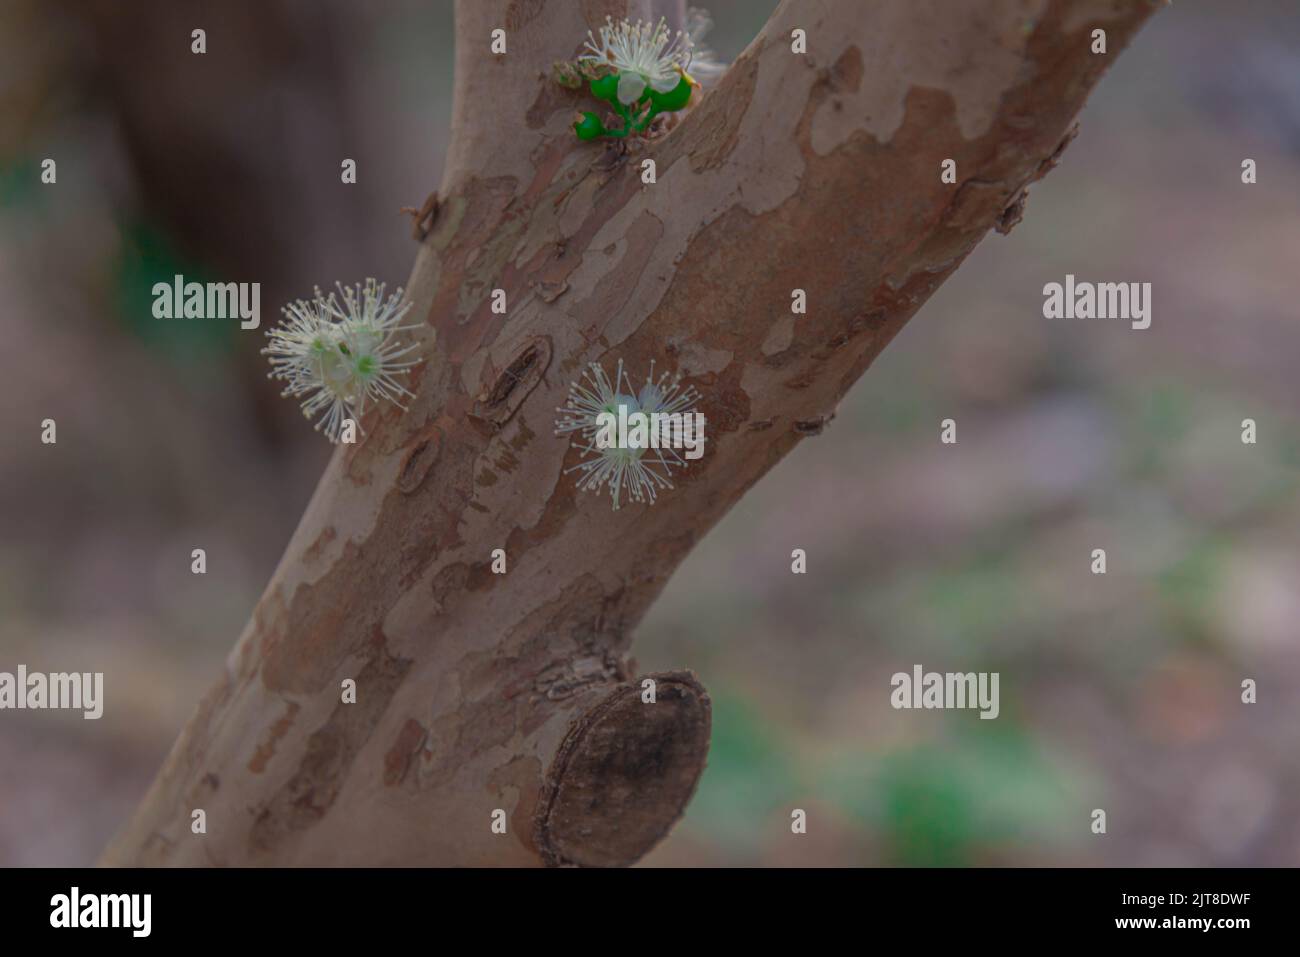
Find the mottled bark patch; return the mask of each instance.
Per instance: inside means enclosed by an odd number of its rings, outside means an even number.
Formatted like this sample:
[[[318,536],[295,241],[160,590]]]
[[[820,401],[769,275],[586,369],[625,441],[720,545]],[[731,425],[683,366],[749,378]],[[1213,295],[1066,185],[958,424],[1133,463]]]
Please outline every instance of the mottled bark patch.
[[[621,255],[607,263],[593,288],[581,290],[585,297],[574,309],[573,313],[586,337],[592,340],[605,333],[612,342],[620,341],[640,324],[650,310],[651,303],[639,308],[630,301],[644,274],[654,260],[654,252],[664,233],[664,222],[647,209],[637,214],[615,246],[616,251],[621,248]]]
[[[791,314],[783,316],[774,322],[762,342],[760,350],[764,356],[770,359],[782,353],[789,348],[794,338],[795,322],[795,316]]]
[[[505,14],[505,29],[510,33],[521,29],[542,13],[546,5],[546,0],[511,0]]]
[[[518,825],[509,829],[509,833],[533,855],[537,855],[532,828],[527,825],[534,819],[543,777],[541,763],[535,755],[520,755],[492,773],[487,782],[489,788],[493,790],[498,800],[504,801],[511,797],[510,790],[515,792],[515,804],[511,816]]]
[[[695,133],[685,145],[693,172],[701,173],[719,166],[725,162],[737,145],[740,128],[753,96],[757,81],[761,47],[749,50],[733,65],[716,91],[706,94],[690,118]],[[671,160],[665,159],[664,167],[671,165]]]
[[[356,676],[358,693],[356,703],[337,703],[327,720],[310,735],[296,770],[285,786],[274,794],[256,818],[250,836],[252,847],[263,852],[273,850],[287,837],[311,826],[328,812],[346,781],[353,762],[367,741],[411,664],[410,660],[388,654],[382,634],[377,634],[371,645],[371,658]]]
[[[826,81],[835,92],[856,93],[860,88],[864,73],[862,55],[857,46],[848,46],[824,75]]]
[[[357,621],[354,613],[357,609],[345,599],[352,589],[343,587],[341,580],[354,576],[361,563],[361,549],[350,541],[344,544],[342,554],[330,571],[316,583],[300,585],[287,609],[276,607],[269,609],[274,615],[262,633],[261,676],[264,685],[273,692],[306,694],[318,691],[332,678],[341,659],[358,644],[364,645],[366,632]]]
[[[616,19],[628,16],[629,4],[628,0],[582,0],[582,9],[583,17],[593,30],[602,25],[607,15]]]
[[[544,127],[551,116],[561,109],[572,114],[583,101],[580,91],[567,89],[556,82],[548,81],[541,84],[536,98],[524,116],[526,124],[530,129],[540,129]]]
[[[274,756],[276,745],[292,726],[295,718],[301,706],[294,702],[288,702],[284,713],[271,727],[258,746],[253,757],[248,764],[248,771],[257,774],[262,773],[270,759]]]
[[[407,718],[392,746],[385,755],[384,764],[384,785],[390,787],[400,783],[409,769],[413,756],[422,745],[426,736],[426,730],[419,722],[412,718]]]
[[[303,552],[302,561],[306,564],[312,564],[319,559],[323,551],[336,537],[336,530],[333,525],[326,525],[309,547]]]

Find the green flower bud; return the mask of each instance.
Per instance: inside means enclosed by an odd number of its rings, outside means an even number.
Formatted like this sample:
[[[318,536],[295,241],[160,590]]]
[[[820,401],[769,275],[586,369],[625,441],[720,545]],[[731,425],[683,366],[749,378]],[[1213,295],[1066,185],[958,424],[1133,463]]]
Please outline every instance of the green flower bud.
[[[671,112],[683,109],[688,103],[691,97],[692,87],[691,83],[683,76],[676,87],[665,93],[661,93],[651,90],[649,94],[650,100],[657,112]]]
[[[608,73],[590,81],[590,88],[593,95],[598,99],[609,102],[615,102],[617,98],[618,78],[617,73]]]
[[[583,112],[574,124],[575,133],[581,141],[590,141],[606,133],[603,123],[597,115],[591,112]]]

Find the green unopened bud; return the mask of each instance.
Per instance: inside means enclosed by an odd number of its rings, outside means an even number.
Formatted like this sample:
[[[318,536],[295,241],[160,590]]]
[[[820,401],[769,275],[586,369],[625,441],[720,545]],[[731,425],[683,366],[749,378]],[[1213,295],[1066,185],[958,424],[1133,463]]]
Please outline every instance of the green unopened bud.
[[[596,98],[611,103],[617,101],[618,77],[617,73],[606,73],[606,74],[591,80],[589,85],[592,93]]]
[[[664,94],[650,90],[650,100],[657,112],[671,112],[683,109],[689,102],[692,90],[692,83],[683,75],[676,87]]]
[[[583,112],[575,121],[574,126],[575,132],[579,139],[583,141],[593,140],[606,133],[603,123],[597,115],[591,112]]]

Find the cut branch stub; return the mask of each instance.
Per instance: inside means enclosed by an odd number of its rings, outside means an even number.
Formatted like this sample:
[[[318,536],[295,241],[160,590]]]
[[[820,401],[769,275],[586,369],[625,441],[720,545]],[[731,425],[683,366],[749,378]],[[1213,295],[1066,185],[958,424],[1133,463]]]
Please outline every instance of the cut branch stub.
[[[662,839],[684,812],[706,764],[711,729],[711,702],[705,690],[690,671],[651,674],[620,685],[573,723],[553,761],[536,821],[536,842],[549,865],[630,866]],[[655,681],[655,701],[646,703],[642,684],[648,679]]]

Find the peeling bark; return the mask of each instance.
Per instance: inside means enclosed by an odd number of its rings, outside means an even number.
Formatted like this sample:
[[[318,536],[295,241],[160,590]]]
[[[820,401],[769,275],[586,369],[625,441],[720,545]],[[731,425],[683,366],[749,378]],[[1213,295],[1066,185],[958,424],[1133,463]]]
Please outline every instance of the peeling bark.
[[[689,673],[658,675],[657,703],[644,705],[628,652],[632,628],[693,545],[779,458],[827,425],[841,396],[990,228],[1010,228],[1023,209],[1025,188],[1054,165],[1090,88],[1154,8],[1141,0],[988,0],[958,5],[921,0],[786,2],[710,95],[674,129],[629,158],[576,142],[567,123],[584,98],[547,80],[552,61],[575,56],[588,29],[626,10],[618,0],[478,0],[459,3],[453,145],[433,222],[421,242],[408,288],[426,361],[411,371],[411,409],[377,408],[364,418],[365,439],[336,453],[246,630],[133,819],[105,853],[108,864],[629,864],[640,858],[682,813],[706,760],[709,698]],[[562,469],[576,460],[552,433],[556,409],[587,362],[621,360],[633,371],[675,367],[702,393],[710,443],[655,506],[610,511],[607,499],[578,493]],[[486,52],[491,28],[508,28],[509,56]],[[808,290],[808,313],[789,320],[791,289]],[[1107,29],[1109,55],[1091,54],[1089,31]],[[655,158],[659,182],[642,185],[638,160]],[[956,159],[959,185],[940,183],[942,159]],[[190,834],[190,811],[207,810],[208,834]],[[807,30],[809,54],[790,53],[793,28]],[[507,290],[508,314],[491,313],[491,289]],[[357,679],[357,704],[340,703],[342,679]],[[508,574],[491,573],[492,549],[506,549]],[[492,811],[507,811],[508,834],[491,833]]]

